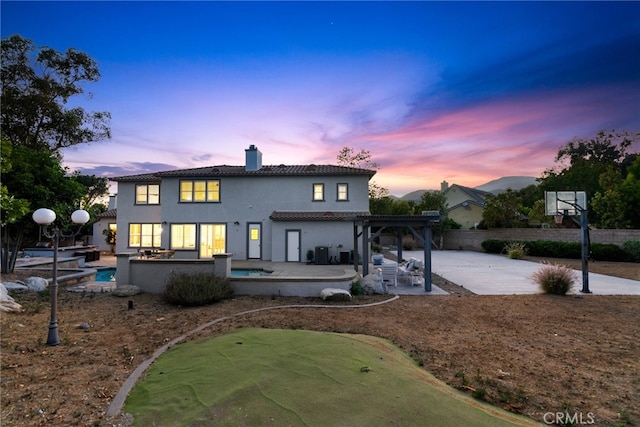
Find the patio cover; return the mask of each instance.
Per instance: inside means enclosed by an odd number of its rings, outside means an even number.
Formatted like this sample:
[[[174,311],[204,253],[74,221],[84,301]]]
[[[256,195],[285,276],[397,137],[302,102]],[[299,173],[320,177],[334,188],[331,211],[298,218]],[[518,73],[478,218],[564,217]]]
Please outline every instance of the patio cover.
[[[431,274],[432,270],[431,257],[431,245],[432,235],[431,228],[432,224],[440,222],[440,213],[437,211],[425,211],[423,215],[360,215],[348,219],[353,222],[354,228],[354,269],[358,271],[358,237],[362,239],[363,276],[369,275],[369,251],[370,243],[386,229],[391,228],[395,229],[398,241],[398,259],[402,259],[402,230],[408,228],[416,238],[423,242],[424,248],[424,256],[425,292],[431,292]],[[375,232],[371,234],[373,228]]]

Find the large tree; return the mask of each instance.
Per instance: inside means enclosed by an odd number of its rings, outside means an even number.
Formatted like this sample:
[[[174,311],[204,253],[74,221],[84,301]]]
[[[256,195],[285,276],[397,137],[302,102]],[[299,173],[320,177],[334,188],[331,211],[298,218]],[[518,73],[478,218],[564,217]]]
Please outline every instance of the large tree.
[[[626,179],[627,169],[636,155],[632,153],[627,153],[627,149],[640,140],[640,134],[632,134],[628,132],[609,132],[601,131],[592,139],[575,138],[560,148],[555,159],[557,166],[545,171],[540,179],[539,191],[585,191],[589,205],[597,193],[604,194],[611,191],[611,180],[619,173],[622,180]],[[598,226],[605,224],[612,225],[618,222],[618,219],[609,218],[601,220],[603,213],[590,209],[588,218]]]
[[[68,107],[69,100],[84,93],[84,84],[97,81],[100,76],[95,62],[87,55],[74,49],[69,49],[63,54],[49,48],[38,48],[29,40],[15,35],[2,40],[0,101],[3,169],[1,202],[3,211],[1,248],[2,272],[7,273],[13,271],[18,250],[22,247],[22,240],[26,233],[33,233],[34,239],[36,228],[28,212],[43,206],[53,209],[59,218],[57,225],[64,227],[73,210],[83,207],[102,188],[100,179],[83,178],[78,174],[70,176],[69,171],[61,166],[63,148],[84,143],[110,138],[109,113],[89,113],[79,107]],[[6,172],[5,161],[11,166]],[[5,211],[6,207],[11,207],[11,211]]]
[[[521,198],[513,190],[509,189],[507,191],[494,195],[488,195],[485,200],[486,204],[482,217],[482,225],[491,228],[511,228],[523,226],[523,208]]]
[[[379,165],[372,160],[372,156],[369,151],[362,149],[357,153],[353,148],[343,147],[336,157],[338,165],[342,166],[375,170],[379,170]],[[383,199],[389,197],[389,192],[387,188],[381,186],[374,182],[369,182],[369,194],[370,204],[376,206],[386,204],[384,203],[378,203]],[[374,208],[371,205],[369,209]]]
[[[84,94],[84,84],[99,81],[100,75],[96,62],[86,54],[71,48],[62,53],[47,47],[36,47],[31,40],[25,39],[18,35],[2,38],[1,51],[1,112],[3,136],[15,146],[24,146],[36,149],[47,148],[57,155],[61,149],[71,146],[110,138],[110,114],[106,112],[88,112],[79,106],[68,107],[70,98]]]

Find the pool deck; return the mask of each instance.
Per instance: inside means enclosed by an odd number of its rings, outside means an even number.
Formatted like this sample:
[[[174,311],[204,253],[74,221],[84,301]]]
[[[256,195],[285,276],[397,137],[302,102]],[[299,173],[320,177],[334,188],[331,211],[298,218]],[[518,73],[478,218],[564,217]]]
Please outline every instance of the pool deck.
[[[271,281],[276,281],[280,280],[289,282],[316,281],[349,281],[355,279],[362,272],[361,268],[357,273],[352,265],[343,264],[337,265],[321,265],[287,262],[275,262],[256,260],[232,260],[232,267],[242,269],[261,269],[273,272],[269,275],[259,277]],[[388,294],[405,295],[447,295],[445,291],[432,284],[432,292],[425,292],[424,286],[412,286],[403,282],[399,282],[397,287],[388,286]],[[71,292],[111,292],[116,286],[116,282],[97,282],[83,282],[76,285],[65,286],[61,288]],[[97,269],[104,268],[116,268],[117,261],[115,256],[107,255],[101,255],[99,260],[87,262],[84,267]],[[45,257],[19,258],[16,268],[32,268],[43,262],[52,259]],[[389,259],[384,262],[394,262]],[[370,272],[374,267],[370,265]]]
[[[357,273],[352,265],[343,264],[337,265],[320,265],[301,263],[263,261],[259,260],[235,260],[231,262],[233,268],[246,269],[261,269],[273,272],[268,276],[263,276],[259,279],[269,278],[268,280],[276,281],[280,279],[287,281],[297,281],[312,280],[316,281],[347,280],[354,280],[361,271]],[[406,295],[447,295],[445,291],[432,284],[432,292],[425,292],[424,286],[411,286],[405,283],[399,282],[397,287],[388,287],[389,294]],[[113,282],[86,282],[78,285],[67,287],[66,290],[74,292],[111,292],[117,285]],[[86,264],[87,268],[116,268],[116,256],[102,255],[100,259]]]

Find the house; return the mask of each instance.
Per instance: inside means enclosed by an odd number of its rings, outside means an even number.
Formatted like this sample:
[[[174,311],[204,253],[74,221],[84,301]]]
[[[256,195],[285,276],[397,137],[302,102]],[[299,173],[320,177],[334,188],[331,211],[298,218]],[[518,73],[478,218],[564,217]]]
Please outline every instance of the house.
[[[234,259],[299,262],[307,260],[307,253],[311,250],[318,264],[339,261],[348,262],[348,256],[354,248],[353,223],[347,220],[356,216],[369,214],[368,183],[376,171],[331,165],[262,165],[262,153],[252,144],[245,152],[245,166],[222,165],[118,177],[111,180],[118,182],[117,235],[117,253],[157,249],[164,249],[175,252],[174,258],[191,259],[211,258],[214,254],[231,253]]]
[[[117,222],[116,224],[117,217],[116,196],[110,196],[109,201],[108,210],[98,215],[96,220],[93,224],[93,244],[98,247],[99,252],[111,252],[115,249],[108,243],[106,239],[108,231],[109,229],[116,233],[117,227]]]
[[[445,196],[447,201],[447,213],[448,217],[461,225],[463,229],[475,228],[479,224],[482,219],[483,212],[486,205],[485,200],[486,196],[492,193],[455,184],[450,186],[446,180],[441,183],[441,190]]]

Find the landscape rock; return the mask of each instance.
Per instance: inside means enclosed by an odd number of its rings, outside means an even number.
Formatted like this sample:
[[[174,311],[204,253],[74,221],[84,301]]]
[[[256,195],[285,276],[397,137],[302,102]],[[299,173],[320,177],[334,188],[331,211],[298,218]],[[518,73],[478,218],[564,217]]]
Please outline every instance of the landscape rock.
[[[113,295],[122,297],[129,296],[133,296],[141,293],[141,291],[139,287],[134,285],[126,285],[122,286],[116,286],[116,288],[112,291]]]
[[[9,293],[19,293],[28,291],[29,289],[24,283],[20,281],[15,281],[17,282],[3,282],[2,284],[6,289]]]
[[[361,286],[363,291],[366,295],[377,294],[386,294],[388,293],[386,284],[384,282],[381,274],[377,273],[371,273],[366,276],[362,279]]]
[[[341,301],[350,300],[352,299],[350,292],[346,290],[337,288],[326,288],[322,290],[320,295],[323,300]]]
[[[30,291],[37,292],[42,292],[48,288],[48,281],[44,278],[33,276],[34,277],[29,277],[25,279],[25,284]]]
[[[19,311],[22,309],[22,306],[16,302],[12,297],[8,295],[7,289],[4,285],[0,283],[0,311],[4,312]]]

